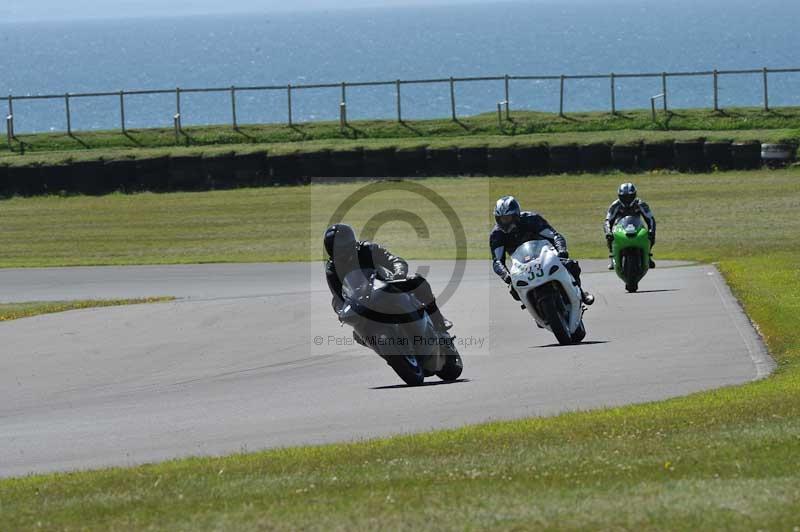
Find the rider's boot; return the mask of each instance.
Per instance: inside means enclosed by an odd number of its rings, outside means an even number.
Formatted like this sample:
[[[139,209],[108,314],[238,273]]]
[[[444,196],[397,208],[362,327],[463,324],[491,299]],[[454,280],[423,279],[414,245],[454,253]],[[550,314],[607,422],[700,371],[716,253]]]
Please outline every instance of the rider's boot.
[[[590,306],[594,303],[595,297],[590,293],[582,288],[582,283],[580,277],[580,270],[576,261],[571,261],[572,269],[567,263],[565,265],[570,273],[573,277],[574,281],[574,285],[578,287],[580,291],[581,295],[581,300],[585,305]]]
[[[444,318],[441,312],[435,302],[428,305],[426,309],[430,317],[437,332],[444,333],[453,327],[453,323],[448,320]]]
[[[585,305],[590,306],[595,302],[595,297],[590,293],[586,291],[581,288],[581,295],[582,301]]]
[[[609,261],[608,270],[614,270],[615,268],[614,259],[613,255],[609,255]]]
[[[449,331],[453,326],[453,323],[449,320],[445,318],[442,317],[441,322],[437,326],[438,329],[443,332]]]
[[[649,268],[651,269],[656,267],[656,265],[654,261],[653,262],[652,253],[649,258]]]

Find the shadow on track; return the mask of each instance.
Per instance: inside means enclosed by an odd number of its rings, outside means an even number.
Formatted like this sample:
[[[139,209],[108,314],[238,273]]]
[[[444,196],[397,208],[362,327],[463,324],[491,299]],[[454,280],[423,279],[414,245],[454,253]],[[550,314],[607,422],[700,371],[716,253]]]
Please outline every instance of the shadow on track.
[[[372,390],[381,390],[404,389],[422,388],[423,387],[445,385],[464,383],[472,382],[468,379],[461,378],[453,381],[437,381],[425,382],[419,386],[409,386],[405,384],[390,385],[374,387],[370,388]]]
[[[634,293],[642,294],[653,293],[674,292],[680,291],[680,289],[657,289],[653,290],[640,290]]]
[[[571,344],[563,345],[556,343],[549,344],[538,346],[534,346],[531,348],[541,349],[539,348],[568,347],[578,347],[583,345],[587,345],[606,344],[610,341],[600,340],[595,341],[584,341],[577,344]]]

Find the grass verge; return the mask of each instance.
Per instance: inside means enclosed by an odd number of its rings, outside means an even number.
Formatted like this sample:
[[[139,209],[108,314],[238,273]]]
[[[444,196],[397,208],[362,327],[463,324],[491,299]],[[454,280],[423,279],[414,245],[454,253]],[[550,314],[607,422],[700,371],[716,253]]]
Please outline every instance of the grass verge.
[[[0,304],[0,322],[9,321],[41,315],[92,308],[132,305],[165,302],[175,300],[171,297],[151,297],[147,298],[106,300],[90,300],[47,302],[5,303]]]
[[[188,127],[178,143],[172,129],[147,129],[127,132],[109,131],[20,135],[12,150],[5,145],[0,146],[0,162],[13,165],[56,164],[79,160],[158,157],[172,154],[201,153],[209,155],[229,151],[248,152],[257,148],[275,154],[335,149],[434,146],[504,146],[512,144],[621,142],[627,143],[645,140],[682,139],[695,138],[797,142],[800,138],[800,108],[775,109],[768,112],[753,108],[738,108],[720,112],[698,109],[676,111],[652,121],[649,111],[629,111],[612,115],[608,113],[572,113],[565,117],[550,113],[516,111],[501,127],[493,113],[464,118],[456,122],[449,120],[430,120],[399,123],[388,120],[354,122],[344,129],[332,122],[295,125],[243,125],[237,131],[228,126],[206,126]]]
[[[188,193],[123,195],[117,194],[100,197],[56,197],[15,198],[0,202],[0,267],[153,264],[308,260],[322,251],[317,242],[335,209],[366,183]],[[785,215],[798,210],[800,167],[786,170],[720,173],[703,175],[657,173],[636,175],[614,174],[520,178],[429,179],[418,182],[440,194],[454,209],[465,229],[469,258],[488,259],[487,236],[493,222],[491,210],[497,197],[509,193],[520,197],[523,207],[538,210],[566,236],[573,254],[580,257],[604,257],[607,253],[601,231],[603,218],[620,182],[633,179],[656,213],[660,226],[656,254],[663,258],[713,261],[763,250],[762,239],[792,251],[800,251],[800,223],[796,217]],[[347,217],[357,227],[363,227],[374,214],[408,204],[428,224],[429,238],[421,238],[404,223],[394,222],[382,226],[377,237],[408,258],[450,258],[455,255],[449,220],[432,204],[411,193],[386,192],[358,204]]]
[[[635,180],[657,213],[661,227],[657,255],[716,261],[763,334],[780,367],[770,379],[657,403],[478,426],[360,443],[278,450],[217,458],[199,458],[133,468],[0,480],[0,517],[8,529],[65,529],[242,530],[287,529],[345,530],[373,528],[406,529],[674,529],[796,530],[800,525],[800,275],[798,271],[800,222],[788,215],[800,202],[797,170],[692,176],[655,174]],[[603,252],[599,223],[620,175],[496,180],[480,185],[478,180],[426,180],[458,208],[471,232],[488,224],[486,198],[507,190],[521,195],[524,205],[539,207],[571,240],[579,255]],[[380,238],[414,256],[424,256],[430,247],[404,236],[408,229],[386,227]],[[322,187],[318,200],[335,203],[350,192],[350,185]],[[470,242],[470,253],[485,256],[485,233]],[[307,227],[322,224],[322,213],[308,221],[288,221]],[[433,227],[431,239],[445,238]],[[239,211],[225,200],[229,214]]]

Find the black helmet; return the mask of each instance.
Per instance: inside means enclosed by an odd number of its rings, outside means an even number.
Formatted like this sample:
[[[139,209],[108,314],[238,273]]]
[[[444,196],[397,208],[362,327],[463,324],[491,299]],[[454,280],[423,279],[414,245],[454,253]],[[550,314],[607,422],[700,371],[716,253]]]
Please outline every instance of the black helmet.
[[[494,212],[495,219],[498,226],[503,232],[508,233],[514,229],[519,221],[521,209],[518,201],[512,196],[504,196],[497,200],[496,206]]]
[[[618,190],[618,197],[621,203],[626,207],[630,207],[636,199],[637,195],[637,189],[633,183],[625,183],[621,184]]]
[[[352,227],[346,224],[334,224],[325,231],[324,240],[324,247],[329,257],[333,258],[336,253],[340,258],[349,257],[355,252],[357,242],[355,233]]]

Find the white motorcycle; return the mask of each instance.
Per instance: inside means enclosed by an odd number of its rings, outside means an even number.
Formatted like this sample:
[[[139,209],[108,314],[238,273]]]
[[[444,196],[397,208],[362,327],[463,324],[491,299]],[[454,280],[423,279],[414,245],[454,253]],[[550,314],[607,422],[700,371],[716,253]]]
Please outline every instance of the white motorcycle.
[[[511,256],[512,262],[511,270],[512,286],[539,327],[549,329],[555,336],[561,345],[580,343],[587,334],[582,319],[584,310],[580,289],[558,256],[557,250],[546,240],[536,240],[527,242],[518,247]]]

